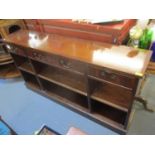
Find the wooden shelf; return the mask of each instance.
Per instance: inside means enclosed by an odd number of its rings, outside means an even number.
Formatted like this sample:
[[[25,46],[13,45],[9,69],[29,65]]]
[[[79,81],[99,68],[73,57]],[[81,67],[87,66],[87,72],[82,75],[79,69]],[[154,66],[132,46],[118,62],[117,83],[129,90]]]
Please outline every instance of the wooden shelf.
[[[88,111],[87,97],[76,93],[67,89],[62,87],[50,82],[41,79],[41,82],[43,86],[45,91],[47,92],[48,96],[55,96],[55,98],[58,98],[63,100],[63,102],[70,104],[70,101],[73,105],[73,107],[79,107]]]
[[[97,93],[98,96],[92,96],[91,98],[97,101],[110,106],[114,108],[118,109],[125,112],[128,112],[128,109],[120,106],[112,103],[112,102],[109,101],[99,97],[99,93],[98,95]]]
[[[34,75],[35,74],[32,68],[31,62],[30,64],[28,61],[23,62],[18,68],[19,68],[19,69],[30,73]]]
[[[21,73],[24,79],[27,84],[28,85],[37,89],[40,89],[39,83],[38,82],[35,76],[35,75],[32,74],[24,71],[21,71]]]
[[[29,59],[23,56],[12,53],[11,54],[12,56],[15,61],[16,64],[19,69],[21,70],[32,74],[35,75],[35,71],[34,73],[31,62],[29,62]]]
[[[40,77],[51,82],[63,87],[78,93],[86,96],[87,95],[85,85],[85,81],[84,76],[76,75],[76,74],[65,71],[60,70],[56,68],[48,66],[47,66],[43,68],[42,68],[39,74],[37,75]]]
[[[89,75],[88,77],[93,80],[95,80],[101,82],[107,83],[110,84],[121,87],[121,88],[126,89],[132,91],[133,89],[134,88],[129,88],[119,84],[112,82],[102,79],[100,79],[96,77],[91,76]]]
[[[128,112],[128,108],[130,108],[128,106],[132,99],[132,95],[131,91],[124,89],[119,88],[121,87],[111,85],[106,83],[99,82],[93,92],[91,96],[91,98],[104,104],[106,104],[114,108],[121,110],[125,112]]]
[[[13,58],[17,66],[19,66],[26,62],[28,62],[28,58],[27,58],[23,56],[17,55],[13,53],[11,53],[11,55]]]
[[[90,101],[92,102],[93,110],[93,114],[95,114],[101,117],[102,118],[103,116],[105,120],[105,118],[111,122],[115,123],[114,122],[116,123],[114,124],[120,124],[123,128],[123,126],[125,122],[125,118],[127,114],[127,113],[122,111],[115,108],[113,108],[110,106],[103,104],[102,103],[95,100]]]
[[[27,87],[31,88],[32,89],[38,91],[36,90],[40,90],[40,88],[38,84],[30,81],[25,83]]]

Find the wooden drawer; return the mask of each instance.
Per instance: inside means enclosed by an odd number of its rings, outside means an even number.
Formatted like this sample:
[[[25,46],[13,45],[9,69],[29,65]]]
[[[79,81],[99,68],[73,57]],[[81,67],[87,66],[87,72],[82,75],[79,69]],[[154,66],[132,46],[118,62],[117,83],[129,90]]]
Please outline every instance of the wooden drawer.
[[[26,51],[25,53],[26,50],[22,47],[15,45],[9,45],[9,49],[8,47],[9,52],[14,53],[18,55],[25,56],[26,58]]]
[[[53,65],[57,63],[58,59],[58,57],[53,55],[51,56],[50,54],[46,53],[38,52],[32,49],[28,49],[30,50],[27,50],[27,55],[34,60],[45,63],[45,64],[49,64]]]
[[[88,75],[98,78],[102,80],[103,80],[114,83],[115,84],[116,84],[129,88],[133,88],[135,86],[136,78],[129,76],[123,74],[123,73],[121,74],[111,70],[107,69],[94,66],[89,66],[88,71]]]
[[[84,73],[85,71],[85,64],[75,60],[67,59],[69,58],[59,57],[59,61],[58,64],[60,67],[74,71],[81,72],[79,73]]]
[[[69,59],[61,56],[57,56],[52,54],[37,52],[33,50],[28,50],[27,53],[28,56],[33,59],[44,63],[47,64],[59,67],[63,69],[63,68],[69,70],[71,70],[77,72],[84,73],[85,71],[85,69],[84,64],[78,61]]]

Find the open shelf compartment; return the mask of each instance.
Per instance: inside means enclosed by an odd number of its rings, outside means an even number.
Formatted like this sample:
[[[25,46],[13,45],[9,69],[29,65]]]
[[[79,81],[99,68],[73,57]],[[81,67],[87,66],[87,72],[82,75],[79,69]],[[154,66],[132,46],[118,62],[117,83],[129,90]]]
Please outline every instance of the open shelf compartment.
[[[86,86],[85,77],[82,75],[73,73],[69,71],[63,70],[56,67],[47,65],[39,62],[33,61],[33,64],[37,73],[38,76],[43,79],[56,84],[60,86],[70,90],[86,96],[87,95],[86,90]]]
[[[39,83],[38,82],[36,78],[33,74],[28,73],[24,71],[21,71],[23,77],[25,81],[27,86],[30,86],[31,88],[40,89]]]
[[[92,113],[98,117],[98,118],[106,120],[108,120],[106,121],[112,124],[115,124],[119,126],[119,125],[124,126],[126,117],[127,115],[127,113],[112,107],[97,101],[93,99],[91,100],[92,106]]]
[[[43,79],[40,78],[40,80],[46,93],[48,96],[49,97],[58,101],[59,101],[65,105],[67,105],[73,108],[77,109],[81,109],[85,111],[89,111],[88,108],[87,97],[83,95],[76,93],[75,92],[60,86],[54,83],[52,83]]]
[[[131,91],[115,85],[111,84],[109,84],[102,82],[91,79],[89,79],[90,86],[91,90],[91,98],[97,101],[108,105],[114,108],[121,110],[125,112],[128,112],[129,106],[130,105],[132,100],[132,96],[133,96]]]
[[[29,59],[23,56],[20,56],[15,54],[11,54],[13,58],[14,59],[16,64],[19,69],[30,73],[33,74],[34,74],[33,67],[32,69],[32,65],[29,60]]]

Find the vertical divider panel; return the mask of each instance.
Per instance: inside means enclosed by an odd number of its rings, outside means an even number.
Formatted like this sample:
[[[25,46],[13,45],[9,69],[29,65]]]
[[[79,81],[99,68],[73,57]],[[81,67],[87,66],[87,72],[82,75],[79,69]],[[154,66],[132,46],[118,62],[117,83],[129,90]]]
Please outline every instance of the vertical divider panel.
[[[129,123],[130,115],[132,110],[133,104],[131,103],[126,117],[124,127],[126,130],[128,127],[128,121]],[[138,84],[139,80],[137,77],[135,80],[136,81],[134,87],[134,89],[132,91],[133,96],[131,97],[133,98],[131,102],[133,102],[135,97],[136,92],[138,88]]]
[[[87,99],[88,103],[89,112],[92,113],[92,105],[90,97],[91,93],[90,84],[89,85],[88,74],[88,65],[86,65],[85,77],[86,83]]]
[[[38,77],[36,69],[34,65],[33,64],[32,60],[28,57],[28,59],[30,62],[33,70],[35,74],[35,76],[38,82],[41,89],[42,90],[44,90],[44,88],[39,78]]]
[[[18,65],[14,57],[17,56],[11,52],[10,51],[10,56],[11,54],[13,61],[14,59],[14,63],[16,67],[20,72],[20,73],[24,80],[24,75],[23,74],[18,67]]]

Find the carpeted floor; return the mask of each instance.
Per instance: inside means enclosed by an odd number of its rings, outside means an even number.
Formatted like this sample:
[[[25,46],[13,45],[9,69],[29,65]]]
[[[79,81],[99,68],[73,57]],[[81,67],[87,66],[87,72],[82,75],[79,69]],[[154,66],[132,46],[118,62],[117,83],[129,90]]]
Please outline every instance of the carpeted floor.
[[[146,111],[140,103],[136,103],[135,106],[135,110],[136,110],[131,126],[130,126],[128,134],[147,134],[152,135],[150,134],[155,134],[155,112],[150,112]],[[155,111],[155,75],[149,75],[146,81],[141,95],[148,101],[150,107],[152,107]]]
[[[3,118],[18,134],[22,134],[26,135],[28,134],[32,134],[39,129],[45,124],[54,130],[61,134],[65,134],[68,130],[70,126],[74,126],[84,131],[89,134],[95,134],[93,135],[102,134],[107,135],[116,134],[116,133],[80,115],[69,110],[42,96],[41,96],[26,88],[22,79],[17,79],[15,80],[0,80],[0,114]],[[137,103],[135,106],[136,111],[130,127],[128,134],[155,134],[155,113],[151,113],[144,110],[141,104]],[[154,86],[155,82],[155,76],[149,76],[145,84],[144,91],[143,89],[142,95],[149,101],[151,105],[155,107],[155,103],[154,102],[155,98],[154,94],[155,94]]]
[[[117,134],[112,131],[99,125],[80,115],[71,111],[71,110],[67,109],[46,98],[26,88],[24,84],[23,80],[19,79],[17,80],[0,80],[0,114],[7,123],[19,134],[23,134],[25,135],[30,134],[34,134],[34,132],[41,128],[44,124],[48,126],[61,134],[66,134],[69,128],[72,126],[79,128],[89,134]]]

